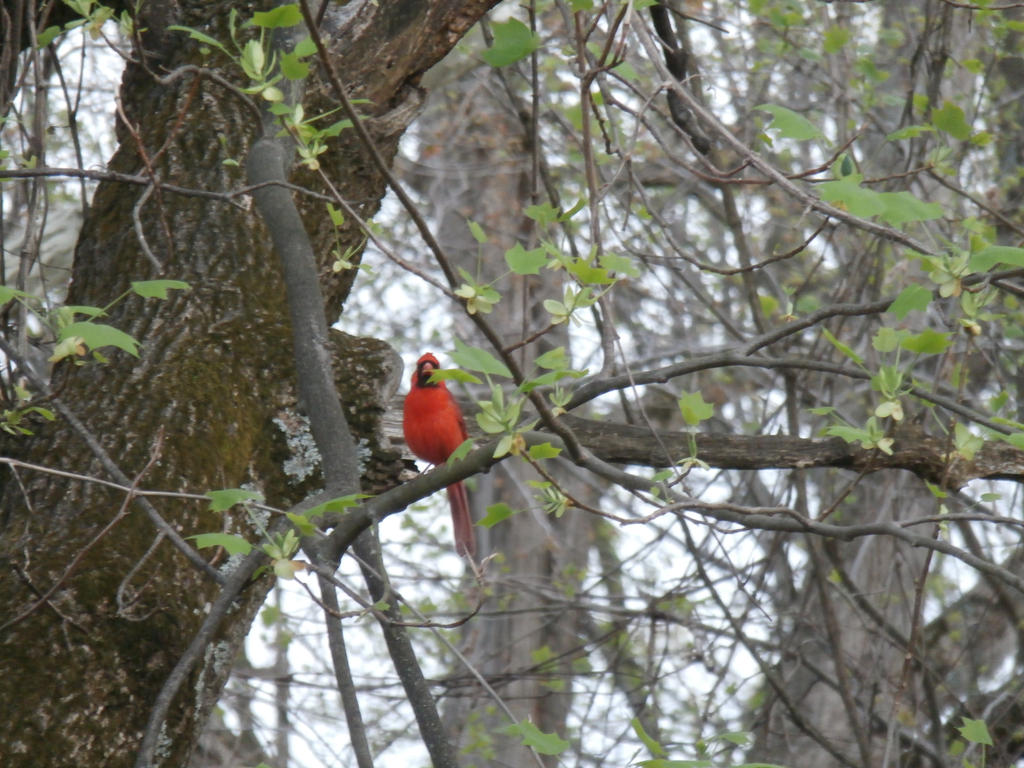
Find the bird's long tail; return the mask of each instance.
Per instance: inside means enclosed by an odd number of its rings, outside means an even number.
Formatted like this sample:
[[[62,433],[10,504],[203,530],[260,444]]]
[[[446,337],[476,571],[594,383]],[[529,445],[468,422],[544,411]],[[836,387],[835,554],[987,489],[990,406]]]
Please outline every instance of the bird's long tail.
[[[456,552],[460,555],[475,556],[475,540],[466,489],[462,481],[446,487],[450,504],[452,517]]]

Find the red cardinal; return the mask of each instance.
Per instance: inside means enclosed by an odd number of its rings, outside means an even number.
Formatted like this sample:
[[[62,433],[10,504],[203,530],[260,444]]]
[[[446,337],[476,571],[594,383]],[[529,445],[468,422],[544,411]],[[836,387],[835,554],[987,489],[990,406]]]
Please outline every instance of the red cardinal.
[[[449,457],[468,437],[462,413],[443,381],[430,382],[431,374],[440,367],[437,357],[427,352],[418,360],[411,378],[411,388],[404,402],[403,430],[407,445],[417,457],[434,465],[444,464]],[[461,481],[447,487],[452,516],[456,551],[460,555],[475,555],[475,542],[465,485]]]

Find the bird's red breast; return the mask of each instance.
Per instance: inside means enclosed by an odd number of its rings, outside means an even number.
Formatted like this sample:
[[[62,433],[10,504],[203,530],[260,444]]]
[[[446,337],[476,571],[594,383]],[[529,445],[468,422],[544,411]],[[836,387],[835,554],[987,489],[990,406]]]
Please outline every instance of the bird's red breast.
[[[467,434],[461,410],[443,381],[430,382],[430,375],[440,367],[437,358],[432,353],[426,353],[418,361],[411,378],[411,387],[404,404],[403,427],[405,439],[410,449],[418,458],[436,465],[444,463],[460,444],[466,440]]]
[[[447,389],[444,381],[431,382],[431,375],[441,367],[437,359],[432,353],[426,353],[418,360],[412,376],[410,390],[404,402],[403,431],[408,447],[418,458],[436,465],[443,464],[468,437],[461,410]],[[456,553],[471,557],[475,556],[475,540],[465,485],[460,481],[448,486],[447,490],[451,509]]]

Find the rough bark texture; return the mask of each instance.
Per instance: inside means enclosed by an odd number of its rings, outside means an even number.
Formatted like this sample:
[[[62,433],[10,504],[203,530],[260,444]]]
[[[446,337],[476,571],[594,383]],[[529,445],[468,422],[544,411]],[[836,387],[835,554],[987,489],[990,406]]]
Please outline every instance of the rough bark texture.
[[[290,334],[277,260],[249,207],[155,191],[140,209],[143,232],[163,271],[159,272],[144,255],[132,225],[140,190],[107,183],[98,188],[77,249],[69,303],[103,306],[123,292],[131,280],[163,276],[189,281],[193,289],[163,302],[132,297],[116,305],[105,320],[143,342],[139,360],[117,352],[108,366],[59,363],[53,384],[127,475],[141,473],[163,436],[160,450],[139,484],[147,488],[197,491],[246,485],[259,488],[274,505],[289,505],[314,488],[317,475],[289,476],[281,469],[290,452],[282,430],[295,419]],[[0,718],[10,736],[0,746],[0,763],[6,766],[130,766],[155,694],[197,627],[218,587],[188,564],[139,511],[132,512],[78,561],[73,561],[126,502],[124,493],[41,474],[4,475],[0,554],[0,622],[20,617],[0,638]],[[150,168],[161,179],[197,189],[228,190],[243,183],[242,171],[221,162],[244,157],[258,127],[252,112],[224,87],[189,74],[160,86],[152,76],[185,65],[221,67],[222,76],[237,81],[236,69],[216,55],[208,60],[172,24],[184,24],[226,41],[229,9],[244,16],[261,7],[195,0],[176,4],[146,4],[137,26],[144,29],[145,65],[129,64],[120,95],[132,130],[119,123],[120,148],[109,167],[135,173]],[[420,74],[454,44],[490,2],[359,2],[327,9],[323,30],[336,61],[375,127],[382,154],[389,159],[414,110],[400,110]],[[243,593],[232,617],[165,722],[161,764],[183,766],[269,584],[264,576]],[[57,424],[16,445],[4,445],[6,454],[79,473],[106,476],[85,443],[64,424]],[[385,189],[352,136],[345,135],[322,160],[343,194],[371,215]],[[223,529],[252,534],[247,521],[210,513],[202,503],[156,499],[157,510],[183,535]],[[319,203],[304,202],[314,239],[325,261],[334,241]],[[329,312],[338,310],[351,283],[350,273],[324,282]],[[328,89],[321,89],[306,112],[322,107]],[[58,581],[61,587],[29,613],[28,609]],[[341,233],[343,243],[357,242],[359,235],[352,228]]]
[[[890,454],[837,438],[806,438],[782,435],[745,435],[701,434],[696,436],[696,456],[713,467],[724,469],[747,469],[832,467],[867,473],[888,469],[904,469],[927,481],[944,488],[959,489],[971,480],[982,478],[1021,480],[1024,476],[1024,452],[1006,443],[990,441],[969,458],[955,452],[949,440],[930,435],[919,426],[908,424],[894,431]],[[690,435],[682,432],[658,432],[657,437],[646,427],[565,416],[565,420],[588,448],[605,461],[659,467],[672,465],[690,454]]]

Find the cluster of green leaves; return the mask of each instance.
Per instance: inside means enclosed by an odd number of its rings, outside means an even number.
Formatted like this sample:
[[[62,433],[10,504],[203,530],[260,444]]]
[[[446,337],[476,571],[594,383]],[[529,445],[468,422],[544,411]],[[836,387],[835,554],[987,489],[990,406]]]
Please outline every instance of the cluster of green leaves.
[[[259,548],[271,559],[271,568],[278,578],[293,579],[298,571],[304,570],[306,563],[293,558],[300,546],[300,536],[313,536],[318,529],[315,521],[326,515],[338,514],[358,504],[362,499],[367,498],[365,494],[354,494],[330,500],[301,513],[289,512],[287,516],[294,526],[281,533],[269,532],[257,512],[257,508],[264,500],[261,493],[245,489],[224,489],[205,493],[210,500],[209,510],[216,513],[225,513],[237,504],[246,512],[250,523],[260,536]],[[230,555],[249,555],[255,546],[242,535],[223,532],[212,532],[188,536],[198,548],[221,547]]]
[[[526,434],[536,426],[536,420],[523,423],[522,411],[529,393],[541,387],[555,407],[556,414],[568,401],[569,395],[561,385],[564,379],[576,379],[586,375],[586,371],[572,369],[565,348],[558,347],[536,358],[534,375],[508,391],[501,381],[513,379],[507,366],[484,349],[466,344],[456,338],[456,349],[449,354],[459,368],[437,370],[432,375],[432,380],[482,384],[486,381],[490,394],[490,398],[479,400],[475,418],[482,432],[498,439],[493,454],[496,459],[510,454],[531,462],[539,462],[559,456],[561,450],[549,442],[528,444]],[[538,501],[548,513],[560,516],[568,507],[568,498],[548,480],[531,482],[538,492]],[[489,507],[480,524],[486,527],[495,525],[519,512],[503,502]],[[472,449],[472,440],[467,440],[450,456],[449,461],[459,461]],[[483,380],[475,374],[483,374]]]
[[[41,48],[46,47],[57,39],[61,35],[76,28],[84,28],[93,40],[98,39],[102,34],[102,26],[111,20],[116,20],[122,36],[129,40],[132,36],[134,31],[134,21],[128,10],[124,10],[118,15],[113,9],[104,5],[96,0],[64,0],[62,2],[82,17],[61,26],[53,25],[42,30],[37,36],[37,45]]]
[[[308,117],[301,103],[290,105],[285,102],[285,96],[279,85],[283,80],[298,81],[308,76],[310,69],[308,59],[317,53],[316,45],[309,36],[300,39],[291,50],[279,55],[272,49],[267,34],[269,30],[294,27],[304,23],[298,4],[284,4],[265,12],[257,12],[249,19],[240,24],[237,10],[231,9],[229,16],[229,45],[199,30],[174,24],[170,29],[183,32],[213,51],[218,51],[238,65],[250,81],[250,85],[243,89],[246,93],[259,96],[270,104],[269,110],[281,120],[282,128],[280,135],[288,134],[295,138],[301,162],[313,171],[320,169],[319,156],[326,151],[328,140],[336,137],[353,123],[347,119],[338,120],[324,127],[317,127],[317,123],[338,110]],[[259,29],[258,36],[247,35],[247,30]]]
[[[0,416],[0,429],[14,436],[30,435],[34,433],[26,424],[31,423],[31,416],[38,416],[48,421],[54,421],[56,417],[52,411],[47,408],[33,404],[31,393],[23,386],[16,383],[14,387],[15,402],[11,408],[5,408]]]
[[[361,253],[366,241],[365,237],[358,242],[343,248],[342,242],[338,234],[345,223],[344,212],[329,202],[326,205],[326,210],[334,228],[335,244],[331,251],[332,263],[332,271],[336,273],[358,267],[361,271],[368,272],[372,271],[369,265],[361,262],[357,265],[354,261],[354,257]]]
[[[105,316],[112,307],[132,294],[145,298],[167,299],[169,290],[189,290],[190,286],[183,281],[162,279],[132,282],[129,289],[102,308],[82,305],[66,305],[53,308],[41,297],[4,285],[0,285],[0,308],[12,301],[19,303],[40,325],[54,346],[48,361],[53,364],[66,359],[77,365],[86,364],[88,355],[93,362],[102,364],[110,361],[101,350],[110,347],[120,349],[137,358],[140,343],[130,335],[97,319]],[[16,405],[5,410],[0,418],[0,429],[15,435],[31,435],[31,431],[25,424],[29,416],[36,415],[52,421],[55,415],[48,409],[31,403],[31,395],[25,387],[15,384]]]
[[[190,290],[188,283],[177,280],[162,279],[132,282],[129,289],[102,308],[82,305],[65,305],[52,310],[47,310],[47,303],[37,296],[6,286],[0,286],[0,307],[13,300],[22,304],[56,340],[56,345],[49,361],[55,363],[70,357],[78,364],[85,362],[78,359],[90,352],[94,360],[103,363],[110,362],[99,350],[105,347],[115,347],[138,357],[139,342],[129,335],[109,325],[94,320],[105,315],[110,309],[128,296],[133,294],[146,298],[167,299],[169,290]],[[77,320],[76,316],[84,316],[86,320]]]
[[[999,294],[989,286],[983,275],[998,267],[1024,268],[1024,248],[994,244],[995,232],[977,221],[967,221],[962,231],[970,243],[964,248],[949,242],[944,252],[925,254],[907,251],[905,261],[917,261],[931,285],[913,283],[904,287],[887,312],[901,322],[912,312],[924,312],[935,299],[956,299],[959,311],[956,321],[969,339],[981,335],[985,323],[1008,319],[994,307]],[[892,441],[883,422],[903,420],[903,402],[916,386],[912,373],[915,362],[922,356],[947,353],[955,339],[951,331],[927,329],[916,334],[899,327],[882,326],[871,341],[875,351],[892,358],[870,374],[873,389],[882,397],[864,424],[839,423],[826,428],[825,433],[891,454]],[[945,212],[940,204],[921,200],[907,190],[895,192],[878,191],[867,185],[847,153],[840,154],[832,166],[833,178],[816,184],[822,199],[863,219],[877,218],[895,228],[942,218]],[[984,145],[990,139],[985,132],[973,132],[962,107],[948,101],[928,112],[928,103],[915,104],[921,112],[928,114],[931,121],[902,129],[886,137],[891,141],[914,139],[926,133],[942,134],[952,140]],[[771,128],[780,138],[827,142],[823,131],[804,116],[780,105],[762,104],[758,108],[772,114]],[[980,439],[959,422],[952,429],[957,454],[969,459],[976,453]],[[864,360],[850,347],[823,328],[823,336],[846,357],[866,372]],[[1024,447],[1023,426],[1003,420],[1015,432],[993,436]],[[927,158],[936,170],[943,171],[943,160],[950,148],[940,143]],[[899,354],[902,349],[915,355],[907,364],[900,365]],[[962,365],[951,367],[954,377],[963,375]],[[833,408],[819,408],[813,413],[834,414]]]
[[[580,311],[589,308],[622,279],[639,277],[640,272],[630,258],[609,252],[599,252],[596,246],[591,247],[586,256],[575,256],[559,247],[552,238],[542,235],[538,247],[527,249],[519,242],[504,252],[504,258],[509,271],[489,282],[482,282],[465,270],[458,269],[464,282],[455,290],[456,295],[464,299],[468,313],[488,313],[502,299],[496,285],[511,274],[522,277],[539,275],[541,269],[556,271],[563,270],[570,278],[565,285],[560,298],[543,299],[542,305],[548,313],[553,326],[571,321],[580,323]],[[561,211],[547,202],[529,206],[524,211],[526,216],[536,222],[537,230],[544,233],[556,225],[566,225],[587,203],[582,199],[567,211]],[[489,236],[478,223],[469,220],[468,227],[481,249],[489,242]]]

